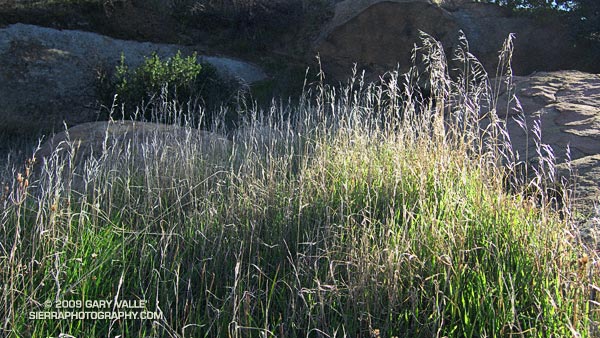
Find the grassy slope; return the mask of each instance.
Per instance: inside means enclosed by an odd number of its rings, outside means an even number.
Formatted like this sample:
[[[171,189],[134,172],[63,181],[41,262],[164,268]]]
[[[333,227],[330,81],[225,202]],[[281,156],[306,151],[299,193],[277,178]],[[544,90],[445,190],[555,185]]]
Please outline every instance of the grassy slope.
[[[142,162],[133,148],[109,147],[100,160],[73,167],[71,157],[52,159],[47,166],[15,179],[4,194],[0,222],[0,278],[3,282],[0,305],[3,333],[14,337],[71,335],[78,336],[320,336],[422,336],[591,336],[598,316],[590,300],[597,281],[592,260],[584,254],[566,220],[522,195],[507,195],[503,186],[502,150],[498,145],[502,126],[494,124],[487,130],[480,129],[479,110],[489,105],[489,86],[472,60],[466,60],[470,74],[466,81],[450,81],[440,63],[432,62],[436,102],[417,114],[400,81],[392,75],[381,86],[357,83],[341,88],[313,87],[296,107],[274,107],[267,117],[248,110],[248,123],[237,131],[229,151],[211,150],[187,137],[175,139],[146,139]],[[145,299],[149,311],[161,313],[159,320],[30,320],[29,311],[42,311],[46,300],[111,300],[115,299]],[[87,186],[83,195],[70,190],[69,186]],[[542,190],[535,196],[546,202]],[[441,60],[434,49],[430,55]]]

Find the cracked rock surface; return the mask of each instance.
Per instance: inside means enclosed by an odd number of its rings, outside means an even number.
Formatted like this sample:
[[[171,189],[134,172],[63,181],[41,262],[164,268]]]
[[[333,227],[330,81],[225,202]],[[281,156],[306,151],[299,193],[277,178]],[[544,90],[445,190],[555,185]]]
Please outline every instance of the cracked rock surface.
[[[600,207],[600,74],[592,74],[576,71],[537,72],[529,76],[513,77],[513,91],[517,99],[507,104],[511,96],[506,89],[500,96],[500,107],[508,107],[504,112],[499,112],[500,117],[506,118],[507,124],[513,147],[521,160],[537,161],[539,157],[534,141],[536,125],[540,126],[542,143],[549,145],[556,162],[558,176],[568,178],[574,183],[573,205],[580,219],[580,224],[586,237],[600,239],[594,232],[599,227]],[[522,129],[516,119],[520,115],[525,115],[527,123],[527,132]]]

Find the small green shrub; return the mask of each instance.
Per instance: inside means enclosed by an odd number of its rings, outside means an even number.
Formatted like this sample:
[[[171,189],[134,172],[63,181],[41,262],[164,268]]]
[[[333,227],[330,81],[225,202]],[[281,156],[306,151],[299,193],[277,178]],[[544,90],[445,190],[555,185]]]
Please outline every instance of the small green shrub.
[[[196,103],[208,108],[212,108],[226,105],[237,90],[238,85],[233,79],[229,80],[221,76],[213,65],[206,63],[199,63],[196,53],[184,58],[179,50],[174,56],[162,59],[158,54],[154,53],[150,56],[145,58],[144,62],[136,68],[131,68],[127,65],[125,55],[121,56],[120,64],[116,66],[112,76],[104,76],[99,87],[101,100],[108,106],[115,102],[120,108],[117,112],[111,111],[113,117],[122,118],[130,118],[136,116],[147,119],[170,120],[165,116],[160,116],[159,104],[171,101],[176,101],[181,104]]]
[[[156,53],[145,59],[144,63],[136,69],[132,70],[126,65],[124,55],[121,56],[121,63],[116,68],[116,94],[121,97],[127,100],[137,100],[141,98],[151,97],[160,92],[166,86],[168,91],[189,97],[194,93],[197,85],[196,80],[204,67],[197,62],[197,58],[196,54],[186,57],[182,57],[180,51],[176,55],[163,61]]]

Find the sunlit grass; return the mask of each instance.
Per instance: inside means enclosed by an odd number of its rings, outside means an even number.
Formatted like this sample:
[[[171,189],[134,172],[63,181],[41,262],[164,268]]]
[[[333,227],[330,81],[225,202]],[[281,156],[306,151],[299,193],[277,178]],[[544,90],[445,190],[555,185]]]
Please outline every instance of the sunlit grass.
[[[597,315],[594,298],[597,281],[595,257],[582,246],[568,221],[551,209],[541,183],[537,192],[514,186],[510,195],[505,185],[511,169],[510,150],[505,147],[501,122],[496,117],[492,90],[477,63],[463,53],[469,76],[460,81],[451,80],[442,67],[443,55],[430,43],[430,69],[435,103],[411,102],[411,75],[407,84],[393,72],[381,84],[363,84],[359,79],[344,87],[310,86],[296,107],[274,106],[268,114],[245,110],[246,123],[234,132],[227,147],[216,147],[193,135],[199,131],[187,125],[177,138],[151,134],[127,146],[115,139],[98,159],[79,160],[67,152],[51,157],[45,164],[17,170],[21,173],[3,196],[0,259],[2,329],[6,336],[72,336],[353,337],[593,336]],[[28,313],[43,310],[47,300],[145,300],[147,310],[162,315],[158,320],[31,320]]]

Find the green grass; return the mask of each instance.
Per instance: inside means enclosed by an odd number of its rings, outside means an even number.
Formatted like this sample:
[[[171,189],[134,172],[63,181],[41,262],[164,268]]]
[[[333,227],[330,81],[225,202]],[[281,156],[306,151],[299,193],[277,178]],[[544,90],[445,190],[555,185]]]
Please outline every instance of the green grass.
[[[354,82],[342,88],[313,85],[294,107],[274,106],[267,115],[246,110],[246,123],[235,132],[226,152],[189,137],[198,131],[186,126],[187,137],[152,136],[142,142],[143,147],[126,148],[115,139],[98,160],[76,161],[70,156],[57,156],[14,181],[2,198],[0,239],[0,313],[3,335],[13,337],[81,336],[232,337],[509,337],[594,336],[598,314],[592,297],[598,281],[594,258],[579,241],[569,223],[550,208],[541,188],[534,197],[509,193],[503,183],[511,164],[501,167],[506,149],[500,148],[502,123],[494,123],[484,130],[480,118],[497,121],[489,95],[493,92],[473,59],[463,59],[470,74],[465,81],[452,81],[436,61],[445,61],[432,49],[432,78],[437,80],[437,104],[417,113],[394,73],[379,85]],[[43,310],[45,301],[146,300],[146,310],[163,314],[157,320],[31,320],[28,313]]]

